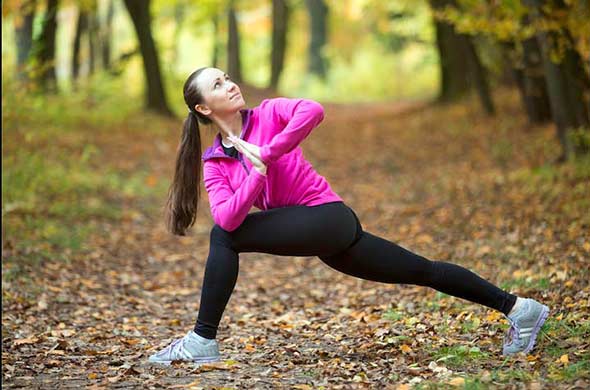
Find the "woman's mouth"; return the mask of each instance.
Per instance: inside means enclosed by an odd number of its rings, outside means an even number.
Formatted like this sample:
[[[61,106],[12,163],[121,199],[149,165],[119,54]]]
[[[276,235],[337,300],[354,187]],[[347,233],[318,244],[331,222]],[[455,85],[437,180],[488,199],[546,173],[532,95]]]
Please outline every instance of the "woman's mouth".
[[[230,100],[234,100],[233,99],[238,97],[242,95],[240,93],[236,93],[238,94],[234,94],[231,98],[230,96]]]

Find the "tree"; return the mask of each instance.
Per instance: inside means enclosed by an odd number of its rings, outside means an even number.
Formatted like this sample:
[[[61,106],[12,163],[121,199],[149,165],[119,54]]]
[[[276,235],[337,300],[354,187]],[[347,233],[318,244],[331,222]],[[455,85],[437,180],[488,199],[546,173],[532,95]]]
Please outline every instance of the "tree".
[[[548,100],[552,119],[555,123],[557,137],[562,146],[562,154],[557,161],[563,161],[570,155],[590,151],[590,143],[588,133],[590,118],[590,81],[588,63],[581,58],[581,51],[585,51],[587,57],[587,38],[590,32],[590,8],[587,1],[573,0],[526,0],[522,1],[488,1],[484,3],[474,3],[462,10],[448,8],[438,14],[442,19],[454,25],[459,31],[486,34],[508,46],[514,46],[516,54],[523,53],[515,58],[516,63],[522,62],[521,86],[524,104],[532,119],[548,118],[546,106]]]
[[[36,7],[36,0],[25,0],[20,5],[18,11],[18,15],[15,19],[15,33],[17,53],[17,75],[20,80],[26,80],[26,68],[33,43],[33,23]]]
[[[114,17],[114,4],[113,0],[108,0],[107,12],[104,24],[102,26],[100,36],[101,34],[102,50],[102,63],[103,69],[107,70],[111,70],[111,50],[112,28],[112,24]]]
[[[541,52],[536,39],[533,37],[524,40],[521,44],[522,58],[515,54],[517,43],[513,41],[504,43],[511,63],[518,89],[530,123],[543,123],[551,120],[551,113],[544,74]],[[526,17],[524,23],[528,24]]]
[[[100,45],[99,32],[98,9],[96,0],[91,0],[88,15],[88,21],[87,28],[89,53],[88,57],[89,61],[89,75],[91,75],[95,72],[96,68],[97,58],[100,52],[99,47]]]
[[[228,45],[227,49],[228,67],[228,74],[238,83],[242,82],[240,54],[240,39],[237,21],[235,11],[234,1],[231,0],[228,9]]]
[[[327,40],[327,28],[326,28],[328,13],[328,8],[324,1],[325,0],[306,0],[306,4],[310,19],[310,24],[311,38],[308,51],[309,58],[308,61],[308,71],[312,74],[318,75],[321,79],[325,79],[326,75],[326,62],[322,52]]]
[[[563,148],[562,154],[557,161],[564,161],[571,155],[586,151],[587,145],[577,145],[572,143],[568,136],[568,131],[580,128],[589,129],[590,121],[590,114],[587,103],[587,92],[590,88],[588,78],[582,65],[580,56],[573,48],[573,39],[567,30],[561,27],[553,30],[540,29],[536,34],[537,41],[541,49],[543,64],[552,114],[557,130],[557,136]],[[556,14],[560,11],[567,13],[568,8],[562,0],[549,1],[545,0],[526,0],[525,4],[530,7],[532,19],[537,20],[551,18],[550,10]],[[558,58],[561,49],[562,57]]]
[[[124,0],[125,5],[130,15],[137,35],[142,56],[146,83],[146,108],[168,116],[173,116],[172,112],[168,106],[162,81],[157,49],[153,37],[151,29],[150,0]]]
[[[88,12],[84,8],[80,8],[79,11],[76,26],[75,34],[73,43],[72,60],[72,79],[74,86],[79,76],[80,66],[80,54],[81,48],[82,38],[86,32],[88,27]]]
[[[219,55],[221,43],[218,37],[219,33],[219,14],[215,13],[212,17],[213,29],[213,43],[212,56],[211,67],[218,67],[219,61]]]
[[[42,26],[42,30],[35,42],[33,46],[33,52],[36,67],[35,72],[35,77],[42,88],[45,92],[53,92],[57,91],[57,79],[55,67],[55,54],[56,40],[57,22],[58,0],[47,0],[47,5]]]
[[[440,60],[441,78],[441,86],[438,100],[442,102],[449,102],[454,101],[462,97],[475,87],[477,91],[484,110],[489,114],[494,114],[495,110],[491,96],[487,77],[487,73],[480,60],[473,40],[469,35],[456,31],[455,26],[442,18],[436,11],[443,10],[448,7],[458,8],[455,0],[429,0],[434,12],[435,20],[436,42]]]
[[[170,62],[172,67],[173,65],[178,64],[179,54],[179,42],[182,30],[186,17],[185,17],[187,10],[187,3],[183,1],[177,1],[174,5],[173,11],[175,24],[174,31],[174,41],[172,53]]]
[[[271,62],[271,70],[270,87],[276,89],[278,85],[280,77],[283,67],[287,41],[287,35],[289,11],[289,7],[286,0],[272,0],[272,39]]]

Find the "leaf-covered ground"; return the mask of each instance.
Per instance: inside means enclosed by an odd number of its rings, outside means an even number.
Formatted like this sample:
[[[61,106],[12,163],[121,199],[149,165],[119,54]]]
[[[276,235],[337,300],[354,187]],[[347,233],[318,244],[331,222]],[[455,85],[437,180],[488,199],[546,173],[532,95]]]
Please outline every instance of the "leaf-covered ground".
[[[421,287],[376,283],[353,278],[326,267],[318,258],[282,257],[253,253],[241,254],[240,275],[218,334],[223,362],[197,367],[184,363],[166,367],[148,365],[146,356],[192,328],[199,305],[199,296],[212,224],[205,191],[196,225],[188,237],[173,237],[164,230],[162,210],[180,131],[180,122],[138,115],[111,125],[78,125],[79,129],[52,140],[52,151],[85,157],[94,174],[116,171],[123,178],[119,193],[104,187],[70,201],[73,209],[97,211],[72,217],[51,227],[71,231],[88,228],[89,233],[79,247],[70,248],[32,236],[26,243],[20,233],[36,220],[51,217],[51,209],[35,210],[3,207],[3,274],[2,363],[3,385],[9,388],[183,388],[206,389],[288,388],[297,389],[386,389],[467,387],[550,388],[588,388],[590,384],[590,295],[588,263],[590,256],[590,177],[588,163],[550,164],[558,153],[552,126],[530,127],[523,116],[517,96],[510,92],[498,92],[499,115],[493,119],[483,116],[476,102],[447,107],[434,107],[425,103],[325,104],[326,119],[302,145],[306,156],[357,213],[365,229],[429,258],[460,263],[508,290],[544,301],[552,310],[533,354],[504,359],[500,352],[506,321],[492,310]],[[3,136],[6,154],[47,147],[16,131]],[[103,217],[97,204],[109,204],[119,211],[111,218]],[[125,177],[145,190],[125,193]],[[250,107],[262,97],[251,94]],[[60,200],[48,197],[47,205]],[[209,132],[203,145],[213,139]]]

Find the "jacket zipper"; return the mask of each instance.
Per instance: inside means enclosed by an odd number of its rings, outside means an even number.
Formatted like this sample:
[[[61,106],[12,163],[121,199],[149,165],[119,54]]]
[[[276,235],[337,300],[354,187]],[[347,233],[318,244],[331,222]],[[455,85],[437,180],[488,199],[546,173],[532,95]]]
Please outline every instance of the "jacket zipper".
[[[232,157],[228,156],[224,154],[222,155],[218,153],[215,153],[207,158],[205,161],[211,158],[222,158],[235,159]],[[237,159],[244,168],[249,175],[250,172],[247,167],[242,158],[242,156],[240,152]]]

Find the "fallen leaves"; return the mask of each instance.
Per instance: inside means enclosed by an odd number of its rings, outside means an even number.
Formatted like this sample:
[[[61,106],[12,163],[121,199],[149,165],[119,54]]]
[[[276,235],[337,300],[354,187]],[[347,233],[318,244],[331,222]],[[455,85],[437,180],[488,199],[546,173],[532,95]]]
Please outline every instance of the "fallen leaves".
[[[569,363],[569,358],[568,354],[564,354],[560,356],[560,358],[556,361],[564,365],[568,365]]]
[[[447,383],[452,386],[458,386],[456,387],[464,386],[465,384],[465,378],[461,377],[457,377],[450,379]]]
[[[136,208],[140,202],[128,202],[121,223],[104,225],[105,235],[91,238],[84,253],[73,254],[69,262],[46,258],[41,267],[27,270],[31,285],[8,282],[3,298],[4,378],[21,388],[58,388],[66,375],[96,388],[269,388],[320,389],[369,388],[408,389],[416,385],[467,387],[472,379],[492,386],[541,388],[573,385],[588,374],[579,368],[587,357],[587,327],[590,293],[584,260],[590,251],[586,225],[581,222],[566,177],[557,177],[547,188],[506,175],[501,178],[489,157],[480,151],[487,136],[494,135],[494,126],[477,123],[449,146],[448,114],[426,112],[402,120],[378,117],[366,119],[374,138],[364,138],[365,131],[342,121],[337,110],[331,122],[306,145],[311,160],[324,161],[326,144],[335,145],[322,169],[335,189],[343,195],[361,218],[364,229],[405,246],[429,258],[460,263],[496,283],[507,283],[510,291],[544,300],[555,314],[540,333],[537,347],[531,354],[506,361],[500,354],[503,333],[508,326],[502,313],[421,287],[374,283],[348,277],[309,257],[281,258],[248,252],[240,255],[240,276],[218,332],[221,354],[232,359],[197,367],[183,362],[164,367],[149,365],[146,357],[193,326],[199,307],[199,294],[208,248],[210,222],[204,198],[192,236],[172,237],[166,233],[159,218]],[[166,180],[150,172],[143,183],[150,187]],[[156,162],[169,160],[170,155],[151,159],[161,172],[170,173]],[[359,147],[358,158],[350,159],[351,144]],[[130,164],[139,156],[120,155]],[[515,170],[529,163],[514,161]],[[529,172],[523,180],[537,180]],[[439,145],[448,145],[442,154]],[[514,145],[527,145],[528,139]]]
[[[35,336],[31,336],[29,337],[20,339],[16,339],[13,341],[13,345],[17,346],[30,344],[34,344],[40,341],[40,338]]]

